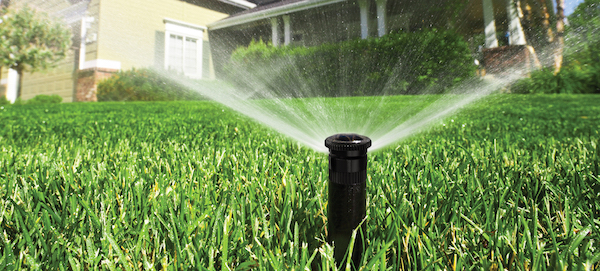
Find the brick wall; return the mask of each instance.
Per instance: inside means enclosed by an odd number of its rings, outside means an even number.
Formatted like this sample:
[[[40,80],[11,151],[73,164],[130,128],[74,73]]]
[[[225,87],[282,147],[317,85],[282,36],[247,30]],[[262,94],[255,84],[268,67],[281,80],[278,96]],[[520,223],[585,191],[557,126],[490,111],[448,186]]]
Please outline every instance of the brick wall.
[[[75,101],[82,102],[97,101],[96,92],[98,83],[104,79],[109,78],[119,70],[110,69],[95,68],[79,71],[78,76],[77,83],[77,87]]]
[[[508,72],[514,70],[522,71],[526,72],[530,70],[535,57],[531,55],[530,50],[526,45],[512,45],[510,46],[505,46],[494,48],[488,48],[483,50],[484,66],[487,74],[498,74]]]

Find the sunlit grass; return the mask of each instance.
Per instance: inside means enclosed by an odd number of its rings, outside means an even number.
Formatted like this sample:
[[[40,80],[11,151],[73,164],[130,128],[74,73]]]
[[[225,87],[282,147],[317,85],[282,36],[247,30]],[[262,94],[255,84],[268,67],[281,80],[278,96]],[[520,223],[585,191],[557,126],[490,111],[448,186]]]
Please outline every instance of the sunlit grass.
[[[327,176],[327,157],[299,145],[274,132],[210,102],[172,102],[168,103],[129,103],[71,104],[40,106],[6,106],[0,110],[0,212],[1,238],[0,269],[69,270],[334,270],[333,248],[326,244]],[[360,270],[534,270],[597,269],[600,256],[598,249],[600,194],[600,96],[493,96],[455,116],[441,121],[429,130],[395,146],[369,154],[366,248]]]

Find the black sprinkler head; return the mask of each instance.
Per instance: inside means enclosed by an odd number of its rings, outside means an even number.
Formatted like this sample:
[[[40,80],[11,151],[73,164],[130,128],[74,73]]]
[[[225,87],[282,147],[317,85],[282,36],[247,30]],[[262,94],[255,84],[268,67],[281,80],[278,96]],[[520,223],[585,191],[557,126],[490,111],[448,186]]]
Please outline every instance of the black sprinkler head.
[[[357,228],[366,216],[366,190],[367,168],[367,150],[371,145],[371,141],[368,137],[356,134],[338,134],[328,137],[325,141],[325,145],[329,150],[329,180],[328,225],[328,241],[335,246],[334,257],[337,263],[341,264],[349,245],[353,230]],[[364,222],[357,233],[352,254],[352,261],[354,265],[358,265],[362,256],[364,242],[365,224]]]
[[[335,183],[342,184],[356,184],[366,180],[367,154],[367,150],[371,145],[371,141],[368,137],[356,134],[337,134],[327,138],[325,141],[325,146],[330,150],[330,167],[329,165],[330,180]]]

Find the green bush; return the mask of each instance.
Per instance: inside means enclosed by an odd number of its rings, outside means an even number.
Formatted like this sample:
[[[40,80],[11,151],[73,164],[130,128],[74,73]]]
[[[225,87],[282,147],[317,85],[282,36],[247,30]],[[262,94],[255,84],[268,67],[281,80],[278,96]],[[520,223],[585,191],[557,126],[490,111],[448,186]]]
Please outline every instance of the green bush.
[[[568,94],[585,94],[600,93],[600,64],[593,65],[589,64],[583,65],[576,63],[563,67],[559,73],[555,75],[553,69],[547,68],[532,72],[529,78],[525,78],[518,81],[511,87],[511,92],[525,94],[534,93],[557,94],[561,93]]]
[[[24,104],[29,104],[33,105],[40,104],[58,104],[62,102],[63,98],[60,96],[56,94],[50,95],[46,95],[43,94],[35,96],[35,97],[24,102]]]
[[[11,104],[10,101],[8,101],[6,97],[2,95],[0,97],[0,106],[3,105],[7,105]]]
[[[187,89],[176,81],[169,78],[173,75],[164,76],[153,70],[149,69],[137,69],[133,69],[119,72],[113,76],[100,82],[97,88],[97,97],[98,101],[161,101],[184,100],[195,100],[202,99],[201,95],[194,91]]]
[[[269,95],[290,97],[373,95],[392,94],[440,93],[450,86],[474,75],[475,69],[468,45],[460,35],[449,31],[431,29],[413,33],[403,32],[390,34],[380,38],[361,39],[332,44],[325,44],[314,47],[296,47],[290,46],[274,47],[261,41],[254,41],[246,48],[239,48],[232,54],[230,64],[227,68],[228,78],[238,86],[253,88],[266,88],[270,91]]]

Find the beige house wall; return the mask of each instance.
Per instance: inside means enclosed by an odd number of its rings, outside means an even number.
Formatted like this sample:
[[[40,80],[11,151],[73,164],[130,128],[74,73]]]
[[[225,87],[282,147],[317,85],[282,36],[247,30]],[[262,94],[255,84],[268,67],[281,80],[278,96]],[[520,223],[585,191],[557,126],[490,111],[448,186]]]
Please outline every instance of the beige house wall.
[[[164,68],[165,58],[165,17],[191,24],[203,26],[226,17],[227,13],[215,11],[201,1],[198,6],[178,0],[90,0],[84,17],[88,18],[85,42],[82,44],[80,40],[82,22],[72,22],[73,44],[68,56],[53,68],[45,71],[24,74],[21,99],[26,100],[41,94],[51,95],[58,94],[63,98],[63,102],[80,101],[94,101],[97,83],[120,69],[124,70],[147,67]],[[51,14],[70,7],[70,1],[60,0],[13,0],[12,5],[20,6],[27,5]],[[203,33],[203,77],[214,77],[214,72],[211,62],[207,31]],[[3,69],[1,79],[7,79],[7,69]],[[0,83],[0,96],[5,88]],[[80,54],[79,48],[84,48],[85,53]]]
[[[62,97],[64,102],[73,102],[73,97],[75,64],[74,51],[70,50],[66,58],[58,63],[56,67],[45,71],[41,71],[34,73],[24,73],[21,97],[22,100],[27,100],[41,94],[48,95],[56,94]]]
[[[165,55],[165,26],[164,19],[169,18],[196,25],[203,26],[228,16],[228,14],[216,11],[177,0],[130,0],[126,1],[118,0],[102,0],[99,8],[100,12],[98,39],[98,59],[119,61],[123,70],[134,68],[149,67],[163,68]],[[203,40],[203,66],[206,67],[209,62],[208,33],[204,31]],[[204,77],[209,77],[212,69],[203,69]]]

